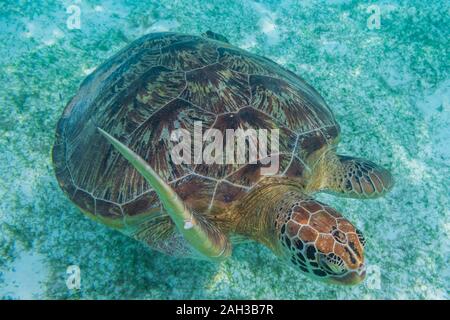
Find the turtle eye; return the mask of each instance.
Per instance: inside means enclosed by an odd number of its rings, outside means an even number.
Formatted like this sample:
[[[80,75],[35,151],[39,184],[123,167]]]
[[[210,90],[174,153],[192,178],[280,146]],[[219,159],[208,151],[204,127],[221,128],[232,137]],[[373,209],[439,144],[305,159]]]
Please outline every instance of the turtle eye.
[[[362,233],[359,229],[356,229],[356,233],[360,242],[363,247],[365,247],[366,243],[366,239],[364,237]]]

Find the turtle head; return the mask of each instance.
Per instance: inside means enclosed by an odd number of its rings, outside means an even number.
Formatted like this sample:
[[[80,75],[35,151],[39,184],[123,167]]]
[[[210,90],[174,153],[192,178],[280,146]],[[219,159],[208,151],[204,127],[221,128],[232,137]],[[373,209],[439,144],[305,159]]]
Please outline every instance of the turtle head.
[[[335,210],[324,204],[312,199],[308,199],[294,203],[281,219],[277,219],[278,237],[282,254],[296,269],[316,279],[330,283],[352,285],[360,282],[365,278],[364,249],[365,240],[361,232]]]

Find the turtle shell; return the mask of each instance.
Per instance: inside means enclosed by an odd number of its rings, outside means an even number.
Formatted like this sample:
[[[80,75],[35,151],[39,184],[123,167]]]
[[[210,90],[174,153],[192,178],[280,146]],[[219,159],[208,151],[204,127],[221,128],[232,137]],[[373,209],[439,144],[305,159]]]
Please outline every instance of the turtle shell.
[[[95,128],[100,127],[121,141],[145,159],[173,188],[190,207],[199,212],[209,212],[223,208],[238,200],[263,178],[260,174],[261,163],[241,165],[221,164],[176,165],[170,158],[170,152],[175,142],[171,141],[170,134],[174,129],[183,128],[193,132],[194,122],[201,121],[204,129],[215,128],[224,131],[228,129],[280,129],[280,175],[300,176],[305,169],[307,156],[333,140],[339,135],[339,127],[326,103],[314,89],[298,76],[268,59],[245,51],[227,43],[204,37],[172,33],[153,33],[138,39],[99,67],[83,81],[78,92],[67,105],[58,123],[53,153],[53,163],[59,184],[72,201],[85,212],[107,219],[120,219],[160,211],[161,205],[154,191],[139,173],[112,146]]]

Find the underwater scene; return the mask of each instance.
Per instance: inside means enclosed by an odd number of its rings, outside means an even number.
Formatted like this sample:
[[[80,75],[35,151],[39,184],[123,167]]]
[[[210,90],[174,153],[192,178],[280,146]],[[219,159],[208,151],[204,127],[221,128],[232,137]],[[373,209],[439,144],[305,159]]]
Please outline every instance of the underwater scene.
[[[254,0],[64,0],[16,1],[2,0],[0,10],[0,299],[342,299],[449,299],[450,286],[450,1]],[[229,129],[242,145],[229,149]],[[249,134],[239,141],[242,129]],[[238,158],[242,146],[245,160]]]

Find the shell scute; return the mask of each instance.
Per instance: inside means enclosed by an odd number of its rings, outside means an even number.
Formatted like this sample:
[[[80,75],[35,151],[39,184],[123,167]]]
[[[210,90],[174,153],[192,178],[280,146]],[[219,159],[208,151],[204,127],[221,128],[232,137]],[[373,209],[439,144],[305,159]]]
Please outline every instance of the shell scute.
[[[218,57],[218,54],[215,46],[209,44],[199,39],[194,39],[190,40],[177,42],[169,46],[162,48],[161,51],[160,64],[174,70],[189,71],[198,68],[202,68],[208,65],[210,65],[216,62]]]
[[[241,107],[249,104],[249,98],[248,81],[247,77],[243,75],[230,70],[219,64],[213,64],[202,68],[186,73],[187,85],[186,89],[182,95],[183,98],[193,103],[217,114],[229,112],[237,112]]]

